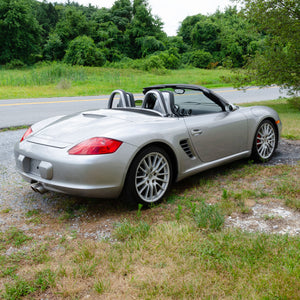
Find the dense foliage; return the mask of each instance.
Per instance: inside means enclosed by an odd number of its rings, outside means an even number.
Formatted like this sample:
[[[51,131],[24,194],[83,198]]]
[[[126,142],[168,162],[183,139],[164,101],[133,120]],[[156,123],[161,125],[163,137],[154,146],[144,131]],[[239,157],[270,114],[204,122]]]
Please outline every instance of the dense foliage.
[[[256,24],[256,30],[265,34],[265,38],[262,41],[262,46],[249,61],[246,67],[247,73],[245,80],[248,82],[252,80],[264,85],[276,84],[288,88],[295,94],[299,93],[300,89],[300,2],[296,0],[241,0],[244,6],[244,14],[249,22]],[[241,79],[239,84],[243,83]]]
[[[95,66],[111,63],[117,64],[127,62],[134,67],[146,69],[159,68],[176,69],[184,65],[189,64],[195,67],[205,68],[220,65],[232,67],[239,67],[245,64],[245,56],[249,55],[259,47],[261,35],[253,31],[249,22],[244,19],[235,8],[229,8],[224,12],[217,11],[214,15],[206,16],[200,14],[186,18],[181,24],[177,36],[169,38],[162,29],[163,23],[158,17],[153,16],[147,0],[116,0],[111,9],[91,6],[86,7],[70,1],[64,4],[41,2],[34,0],[0,0],[0,31],[1,41],[0,64],[8,64],[13,67],[24,64],[28,65],[41,60],[56,61],[61,60],[71,64]],[[143,59],[138,63],[132,63],[132,60]]]
[[[0,63],[6,63],[14,60],[18,60],[21,62],[31,62],[34,60],[34,56],[42,52],[40,48],[42,42],[41,38],[42,32],[42,28],[33,13],[33,4],[32,0],[21,0],[17,1],[9,0],[1,0],[0,3]]]

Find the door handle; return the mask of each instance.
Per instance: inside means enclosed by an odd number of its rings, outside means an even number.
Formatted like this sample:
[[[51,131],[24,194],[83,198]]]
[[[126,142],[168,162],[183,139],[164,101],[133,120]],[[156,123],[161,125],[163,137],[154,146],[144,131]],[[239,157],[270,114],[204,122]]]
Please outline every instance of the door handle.
[[[202,134],[204,132],[200,129],[192,129],[191,132],[193,136],[197,136]]]

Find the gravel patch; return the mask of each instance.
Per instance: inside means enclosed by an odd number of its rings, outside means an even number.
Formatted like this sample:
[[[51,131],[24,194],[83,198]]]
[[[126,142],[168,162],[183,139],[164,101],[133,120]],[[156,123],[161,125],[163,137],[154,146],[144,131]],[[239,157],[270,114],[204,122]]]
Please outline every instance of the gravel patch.
[[[300,140],[293,140],[281,139],[279,142],[278,148],[273,157],[266,165],[277,165],[284,164],[293,165],[297,164],[300,160]]]
[[[270,203],[266,204],[257,204],[252,207],[252,214],[247,215],[233,214],[226,219],[225,226],[229,227],[233,226],[245,230],[252,232],[274,233],[279,234],[300,235],[300,213],[291,209],[284,207],[278,205],[278,203]]]

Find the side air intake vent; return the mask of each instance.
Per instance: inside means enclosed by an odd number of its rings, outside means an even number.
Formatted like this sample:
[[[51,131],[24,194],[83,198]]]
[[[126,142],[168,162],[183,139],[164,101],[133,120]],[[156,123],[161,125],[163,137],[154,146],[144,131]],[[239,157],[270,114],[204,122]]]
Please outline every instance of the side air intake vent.
[[[189,144],[187,139],[185,140],[180,141],[180,145],[189,158],[194,158],[194,156],[192,152]]]

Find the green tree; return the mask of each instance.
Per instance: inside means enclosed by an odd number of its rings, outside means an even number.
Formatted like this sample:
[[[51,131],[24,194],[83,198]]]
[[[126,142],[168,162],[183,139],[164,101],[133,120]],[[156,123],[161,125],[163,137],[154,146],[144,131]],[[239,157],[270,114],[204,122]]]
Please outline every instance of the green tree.
[[[297,0],[239,0],[244,6],[244,13],[246,18],[257,25],[258,30],[268,35],[264,40],[262,51],[258,51],[249,61],[246,69],[247,73],[247,77],[239,81],[239,84],[244,84],[243,80],[248,82],[254,80],[259,84],[264,85],[276,84],[289,89],[294,93],[299,93],[300,87],[300,2]]]
[[[33,0],[1,0],[0,3],[0,63],[7,63],[13,60],[20,60],[26,64],[35,62],[35,55],[40,54],[40,47],[42,28],[38,23],[32,12]]]
[[[247,57],[254,54],[256,50],[260,47],[260,42],[263,35],[255,31],[255,26],[246,19],[238,12],[236,7],[228,7],[223,14],[219,10],[211,16],[218,25],[220,31],[217,37],[217,43],[219,46],[219,53],[214,54],[216,60],[221,61],[223,65],[230,67],[242,67],[246,62]]]
[[[151,10],[148,6],[148,2],[145,0],[134,0],[133,5],[133,17],[129,27],[125,32],[129,39],[130,45],[128,56],[132,58],[138,58],[142,57],[142,49],[143,41],[146,36],[151,36],[160,41],[166,39],[166,35],[162,29],[163,24],[159,18],[152,15]]]
[[[34,12],[37,20],[42,27],[43,29],[43,40],[47,40],[48,37],[50,32],[54,29],[59,19],[58,13],[55,7],[52,3],[48,3],[44,0],[43,2],[34,1]]]
[[[197,15],[189,16],[184,19],[179,28],[178,32],[178,36],[182,37],[184,43],[189,44],[187,45],[192,45],[191,33],[194,27],[197,23],[206,19],[206,17],[200,14]]]
[[[129,25],[133,17],[133,7],[130,1],[131,0],[116,0],[113,5],[111,9],[111,17],[112,15],[111,21],[117,26],[120,31],[125,32],[126,29]]]
[[[145,37],[139,38],[139,43],[141,44],[141,48],[142,56],[144,57],[155,52],[165,50],[165,46],[163,42],[158,40],[153,36],[147,36]]]
[[[190,34],[191,40],[192,43],[194,48],[202,49],[208,52],[212,53],[218,51],[219,49],[218,50],[217,40],[220,29],[217,23],[212,20],[211,18],[207,17],[207,18],[196,23],[193,27]]]
[[[50,34],[47,41],[44,46],[44,52],[43,52],[45,60],[58,60],[64,56],[65,52],[62,41],[57,33],[50,33]]]
[[[254,32],[253,25],[238,12],[236,7],[228,7],[224,12],[218,11],[210,16],[197,15],[187,17],[182,23],[178,33],[185,43],[190,47],[189,51],[192,52],[197,50],[201,50],[211,54],[215,63],[221,63],[225,66],[230,67],[241,67],[246,63],[245,58],[255,52],[259,47],[261,38],[261,34]],[[183,60],[189,62],[194,61],[185,54]],[[195,57],[199,56],[198,51]],[[193,64],[197,64],[195,61]]]
[[[122,33],[113,22],[109,21],[110,22],[103,23],[98,25],[97,34],[97,47],[101,49],[105,53],[106,59],[112,62],[113,61],[118,61],[120,60],[122,56],[122,52],[124,52],[126,48],[127,45],[126,40],[123,34]]]
[[[90,35],[93,39],[98,48],[100,48],[105,55],[106,59],[111,62],[120,60],[124,56],[123,53],[126,53],[128,48],[129,43],[128,39],[125,34],[121,30],[122,26],[118,27],[113,21],[113,14],[111,10],[106,8],[101,8],[96,11],[91,17],[92,29],[90,30],[91,34]],[[121,18],[119,14],[119,22],[122,24],[126,23],[126,18],[123,14],[124,20],[121,21]]]
[[[62,15],[59,21],[57,22],[54,33],[58,35],[62,43],[62,46],[65,51],[68,47],[69,43],[77,37],[83,35],[90,36],[92,25],[82,11],[74,6],[68,6],[62,11]],[[62,59],[62,56],[57,58]]]
[[[176,48],[179,54],[181,54],[188,51],[189,47],[185,42],[184,44],[183,38],[180,36],[170,36],[172,37],[167,37],[167,39],[165,41],[166,46],[168,49],[171,48]]]

